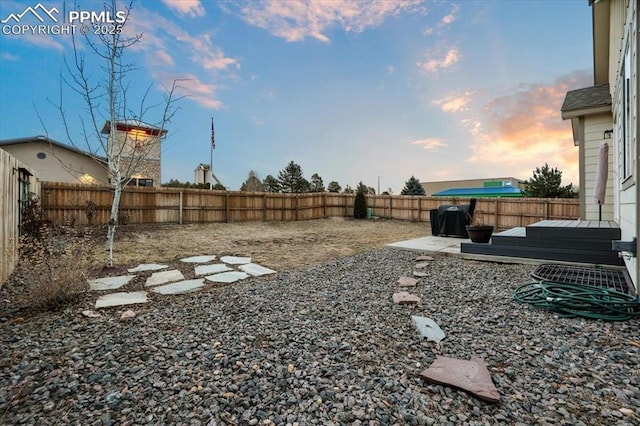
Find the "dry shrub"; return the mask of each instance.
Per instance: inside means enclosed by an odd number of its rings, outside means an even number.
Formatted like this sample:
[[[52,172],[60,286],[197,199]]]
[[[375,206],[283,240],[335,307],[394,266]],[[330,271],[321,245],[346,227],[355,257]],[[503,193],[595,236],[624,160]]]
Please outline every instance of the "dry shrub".
[[[88,232],[79,232],[67,226],[55,226],[41,222],[37,230],[32,229],[21,236],[21,252],[20,263],[24,262],[22,270],[25,270],[25,282],[28,288],[21,305],[41,310],[60,310],[81,299],[88,290],[86,271],[88,266],[88,256],[91,237]]]

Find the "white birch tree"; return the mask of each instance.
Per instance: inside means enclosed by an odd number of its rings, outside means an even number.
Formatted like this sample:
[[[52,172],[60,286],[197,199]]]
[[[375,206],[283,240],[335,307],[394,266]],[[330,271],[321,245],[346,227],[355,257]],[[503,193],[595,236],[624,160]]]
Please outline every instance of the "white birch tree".
[[[72,37],[73,49],[71,59],[65,58],[66,71],[61,77],[60,98],[55,104],[61,115],[69,142],[74,146],[86,151],[107,168],[113,193],[106,238],[108,266],[113,266],[114,259],[113,254],[114,241],[118,220],[121,195],[124,187],[131,181],[133,170],[140,170],[151,150],[159,150],[165,127],[174,115],[178,80],[174,80],[170,87],[164,87],[163,99],[149,106],[151,85],[137,97],[129,75],[136,70],[136,66],[125,58],[127,51],[142,40],[143,34],[127,35],[126,27],[132,6],[131,2],[125,9],[126,17],[124,23],[116,25],[108,34],[95,35],[91,30],[81,38]],[[118,123],[137,122],[158,130],[157,137],[149,139],[132,151],[129,136],[125,134],[123,143],[110,143],[109,137],[116,139]],[[78,118],[80,136],[75,136],[77,130],[73,127],[65,106],[70,102],[66,94],[69,89],[81,98],[86,114]],[[119,9],[116,0],[104,2],[105,11],[114,16]],[[106,122],[108,133],[103,131]],[[95,68],[96,62],[99,66],[99,72]]]

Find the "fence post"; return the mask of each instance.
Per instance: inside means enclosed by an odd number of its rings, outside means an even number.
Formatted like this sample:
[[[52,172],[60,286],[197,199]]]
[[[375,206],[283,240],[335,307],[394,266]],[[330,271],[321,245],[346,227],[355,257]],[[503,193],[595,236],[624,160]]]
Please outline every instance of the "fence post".
[[[495,202],[495,225],[494,225],[496,230],[498,229],[499,219],[499,197],[496,197]]]
[[[393,198],[390,194],[389,199],[389,218],[390,220],[393,219],[392,208],[392,204]]]
[[[184,191],[180,190],[179,195],[179,224],[182,225],[183,223],[183,192]]]
[[[263,222],[266,222],[267,220],[267,195],[266,191],[263,195]]]
[[[229,223],[229,202],[228,197],[229,199],[229,195],[228,191],[226,192],[225,193],[225,201],[224,205],[225,207],[225,223]]]
[[[545,200],[545,220],[549,220],[549,204],[548,200]]]
[[[294,200],[294,205],[295,209],[294,214],[294,220],[297,221],[299,220],[299,212],[298,208],[299,200],[299,195],[296,194]]]

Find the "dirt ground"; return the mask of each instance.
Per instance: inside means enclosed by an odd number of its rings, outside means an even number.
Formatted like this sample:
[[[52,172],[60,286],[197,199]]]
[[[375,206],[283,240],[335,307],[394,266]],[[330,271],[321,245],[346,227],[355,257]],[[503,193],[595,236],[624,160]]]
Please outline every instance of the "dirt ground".
[[[219,256],[228,255],[251,256],[253,261],[280,271],[324,263],[330,260],[380,248],[389,243],[431,235],[428,223],[388,220],[357,220],[342,218],[325,219],[293,222],[255,222],[176,225],[128,225],[117,228],[114,257],[115,264],[134,265],[145,262],[167,262],[189,256],[214,254]],[[104,258],[103,246],[104,238],[99,234],[96,239],[98,245],[95,249],[96,259]]]

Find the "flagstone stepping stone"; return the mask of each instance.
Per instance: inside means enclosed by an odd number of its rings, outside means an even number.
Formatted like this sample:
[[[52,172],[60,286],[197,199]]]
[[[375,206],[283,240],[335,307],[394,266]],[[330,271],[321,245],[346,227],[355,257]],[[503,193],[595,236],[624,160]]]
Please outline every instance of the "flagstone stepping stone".
[[[247,264],[251,262],[251,258],[249,257],[226,256],[224,256],[220,258],[220,260],[225,263],[235,265],[243,264]]]
[[[183,294],[198,291],[204,287],[204,279],[194,279],[192,280],[186,280],[178,282],[155,287],[150,290],[160,294],[167,295],[172,295]]]
[[[428,276],[428,273],[420,271],[413,271],[413,276],[418,277],[424,277]]]
[[[403,276],[399,278],[396,282],[397,286],[404,288],[411,287],[415,287],[417,284],[419,280],[417,279]]]
[[[120,292],[108,294],[102,296],[96,301],[95,308],[96,309],[108,307],[118,306],[134,304],[140,304],[148,302],[147,295],[147,291],[139,291],[135,292]]]
[[[401,291],[403,292],[398,292],[393,294],[392,299],[394,303],[399,304],[415,305],[420,304],[421,300],[420,297],[411,294],[405,291]]]
[[[195,267],[195,275],[199,275],[214,274],[233,270],[233,269],[224,264],[211,264],[209,265],[199,265]]]
[[[165,271],[153,273],[150,277],[148,277],[144,287],[154,286],[170,282],[184,280],[185,278],[182,273],[178,270],[168,270],[170,271]]]
[[[414,259],[416,262],[425,261],[431,261],[435,260],[432,256],[424,255],[420,255],[422,256],[418,256]]]
[[[238,268],[243,271],[253,276],[260,276],[277,273],[276,271],[253,263],[249,263],[244,265],[240,265]]]
[[[415,269],[423,269],[429,266],[429,262],[417,262],[415,265]]]
[[[91,290],[101,291],[117,289],[123,286],[133,279],[136,275],[127,275],[125,276],[120,276],[99,278],[88,281],[90,289]]]
[[[216,283],[231,283],[248,278],[250,275],[244,272],[236,271],[229,272],[225,272],[205,277],[209,281]]]
[[[128,272],[131,273],[149,271],[153,271],[168,268],[168,265],[164,265],[152,263],[153,264],[139,264],[137,267],[129,269],[128,268]]]
[[[429,341],[439,342],[447,336],[441,329],[435,321],[430,318],[419,316],[411,316],[412,321],[419,333]]]
[[[429,368],[420,373],[420,377],[430,382],[445,385],[450,385],[466,391],[486,401],[499,404],[500,396],[492,381],[491,376],[483,360],[475,357],[468,361],[445,357],[437,357]]]
[[[216,255],[205,255],[201,256],[195,256],[181,259],[182,262],[189,263],[206,263],[216,259]]]

